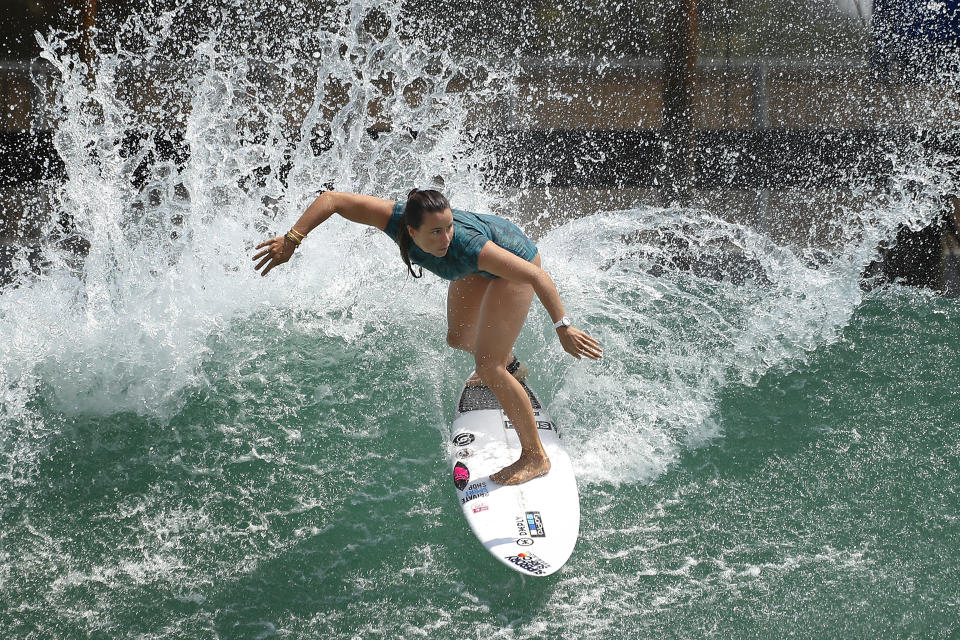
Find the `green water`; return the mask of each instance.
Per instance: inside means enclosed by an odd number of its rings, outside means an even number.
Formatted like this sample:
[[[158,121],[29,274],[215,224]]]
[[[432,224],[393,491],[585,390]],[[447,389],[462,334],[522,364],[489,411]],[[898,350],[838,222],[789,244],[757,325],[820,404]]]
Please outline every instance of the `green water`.
[[[609,212],[587,192],[581,210],[564,209],[567,195],[550,196],[554,174],[533,175],[508,188],[491,176],[519,178],[527,159],[486,151],[474,116],[526,101],[525,113],[559,117],[579,88],[545,74],[540,98],[513,84],[521,61],[452,55],[410,3],[339,0],[327,7],[291,0],[277,12],[247,3],[152,2],[123,23],[111,48],[97,52],[93,73],[77,61],[68,34],[46,33],[40,44],[50,68],[51,141],[65,169],[49,200],[90,248],[83,260],[58,247],[65,229],[45,211],[29,211],[45,241],[42,274],[21,265],[15,285],[0,291],[0,639],[477,638],[482,640],[700,638],[947,638],[960,636],[959,373],[959,302],[896,287],[864,295],[858,276],[903,224],[922,227],[940,211],[942,194],[955,192],[955,158],[890,140],[890,176],[879,193],[851,170],[843,204],[816,202],[817,193],[786,193],[825,213],[804,238],[792,220],[762,219],[764,232],[727,222],[734,212],[647,205]],[[453,400],[472,364],[444,344],[446,284],[430,276],[412,281],[387,236],[333,217],[267,279],[255,275],[250,260],[255,244],[288,228],[324,187],[400,199],[413,186],[442,188],[456,208],[507,215],[530,232],[572,318],[603,343],[602,362],[578,362],[564,354],[538,302],[515,348],[563,434],[578,477],[582,516],[580,541],[567,566],[547,579],[526,578],[497,562],[474,540],[459,511],[448,462]],[[588,181],[599,147],[558,150]],[[948,101],[916,107],[951,132],[956,113]],[[520,218],[521,204],[543,195],[549,206]],[[492,129],[531,125],[507,113]]]
[[[458,381],[470,368],[462,357],[433,357],[411,341],[382,341],[374,332],[349,341],[323,338],[298,314],[235,323],[209,339],[202,383],[185,390],[183,406],[166,420],[126,413],[72,416],[49,405],[50,390],[39,390],[31,406],[47,425],[31,467],[9,475],[3,486],[0,586],[0,629],[13,638],[325,638],[462,637],[481,638],[812,637],[955,637],[960,631],[960,526],[957,346],[960,331],[958,303],[903,289],[874,294],[860,305],[837,337],[787,368],[768,370],[755,385],[727,384],[717,395],[715,437],[684,450],[666,471],[644,481],[581,479],[582,529],[577,551],[563,571],[548,579],[523,578],[489,558],[464,525],[448,475],[444,435]],[[413,382],[404,372],[425,359],[433,371]],[[548,403],[558,389],[540,381]],[[577,424],[567,424],[567,439],[577,438]],[[435,338],[430,353],[445,353]]]

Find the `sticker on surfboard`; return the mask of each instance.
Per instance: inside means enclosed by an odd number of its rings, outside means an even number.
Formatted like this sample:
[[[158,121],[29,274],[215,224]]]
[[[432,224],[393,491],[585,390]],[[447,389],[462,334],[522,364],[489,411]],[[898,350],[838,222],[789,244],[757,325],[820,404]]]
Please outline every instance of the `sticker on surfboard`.
[[[580,517],[579,497],[572,464],[560,441],[557,427],[533,390],[523,383],[534,407],[539,436],[551,462],[551,471],[546,475],[517,486],[501,486],[488,477],[517,459],[520,452],[519,440],[513,425],[506,417],[493,393],[487,387],[463,387],[459,396],[452,430],[450,458],[458,502],[471,530],[485,549],[502,564],[524,575],[539,577],[548,576],[561,569],[572,555],[578,538]]]

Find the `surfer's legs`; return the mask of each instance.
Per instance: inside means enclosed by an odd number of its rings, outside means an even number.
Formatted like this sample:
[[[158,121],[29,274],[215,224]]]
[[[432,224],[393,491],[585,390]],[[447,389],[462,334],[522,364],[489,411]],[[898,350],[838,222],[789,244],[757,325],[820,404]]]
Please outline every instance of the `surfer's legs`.
[[[493,391],[516,430],[522,447],[520,459],[491,476],[494,481],[503,484],[518,484],[542,475],[549,471],[550,463],[540,441],[530,400],[522,385],[505,369],[515,342],[524,324],[534,293],[533,286],[502,279],[492,280],[486,289],[476,322],[474,353],[477,372],[484,383]],[[539,264],[539,256],[533,261]]]
[[[450,347],[473,353],[476,339],[477,326],[480,310],[488,287],[494,280],[475,274],[449,284],[447,306],[447,314],[448,330],[446,340]],[[476,372],[467,382],[467,386],[477,386],[483,384]],[[522,380],[527,374],[526,367],[521,365],[512,375]],[[503,364],[508,365],[513,361],[512,351]]]
[[[447,342],[451,347],[473,353],[476,336],[477,321],[487,287],[494,281],[475,273],[460,280],[450,282],[447,300],[447,321],[448,325]]]

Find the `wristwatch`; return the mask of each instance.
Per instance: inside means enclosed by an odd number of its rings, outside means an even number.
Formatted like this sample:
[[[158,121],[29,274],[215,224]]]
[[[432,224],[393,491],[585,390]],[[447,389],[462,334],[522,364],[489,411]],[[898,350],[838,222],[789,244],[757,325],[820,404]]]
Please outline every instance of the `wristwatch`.
[[[552,326],[556,329],[563,327],[568,327],[572,325],[570,318],[566,316],[564,316]]]

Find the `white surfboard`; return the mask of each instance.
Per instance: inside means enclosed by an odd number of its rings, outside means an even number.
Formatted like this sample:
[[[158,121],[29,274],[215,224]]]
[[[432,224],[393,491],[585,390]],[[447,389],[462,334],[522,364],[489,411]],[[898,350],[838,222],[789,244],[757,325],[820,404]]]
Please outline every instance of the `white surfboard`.
[[[551,462],[551,470],[547,475],[516,486],[503,486],[492,481],[489,476],[517,459],[521,449],[518,437],[492,391],[486,387],[464,387],[459,396],[452,431],[452,473],[459,503],[470,527],[483,546],[502,563],[525,575],[546,576],[558,571],[571,556],[578,538],[580,518],[579,497],[572,464],[561,443],[558,429],[534,392],[524,383],[533,407],[541,440]]]

